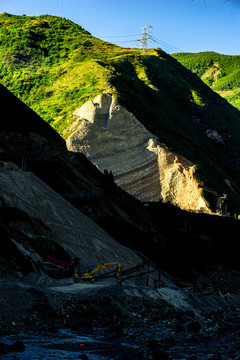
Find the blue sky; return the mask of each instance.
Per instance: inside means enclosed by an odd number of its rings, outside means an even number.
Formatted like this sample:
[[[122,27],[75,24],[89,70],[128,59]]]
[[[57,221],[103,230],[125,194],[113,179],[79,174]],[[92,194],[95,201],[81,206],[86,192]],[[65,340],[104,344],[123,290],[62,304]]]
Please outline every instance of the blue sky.
[[[178,51],[187,52],[214,51],[222,54],[235,55],[240,55],[240,0],[0,0],[0,13],[35,15],[48,14],[62,16],[75,22],[87,30],[93,35],[107,41],[126,47],[139,47],[139,42],[134,41],[141,38],[142,27],[152,25],[152,35],[157,42],[148,41],[148,47],[159,47],[168,53],[173,53]]]

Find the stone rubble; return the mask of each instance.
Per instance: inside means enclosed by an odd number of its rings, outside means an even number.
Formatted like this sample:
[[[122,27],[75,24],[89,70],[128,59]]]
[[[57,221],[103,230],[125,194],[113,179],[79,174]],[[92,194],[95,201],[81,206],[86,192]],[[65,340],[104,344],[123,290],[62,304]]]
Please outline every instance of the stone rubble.
[[[5,312],[6,304],[1,298],[0,317],[0,331],[2,338],[0,349],[1,356],[13,353],[24,359],[30,351],[37,351],[39,356],[44,351],[55,351],[56,359],[58,353],[65,354],[63,359],[71,359],[72,354],[78,354],[77,358],[88,359],[103,358],[107,360],[113,359],[124,360],[166,359],[171,360],[189,359],[194,360],[238,360],[240,355],[240,343],[239,339],[240,331],[240,298],[238,294],[238,305],[226,299],[230,295],[205,295],[205,302],[200,292],[196,293],[193,300],[191,288],[185,289],[166,287],[156,289],[138,286],[129,282],[121,286],[110,280],[105,283],[103,279],[97,287],[93,284],[78,284],[78,290],[74,293],[69,292],[69,286],[64,285],[52,286],[30,286],[25,282],[9,280],[1,283],[2,294],[8,293],[8,307],[12,307],[12,311]],[[36,349],[32,348],[38,341],[42,345]],[[161,298],[161,293],[167,301]],[[19,299],[16,305],[16,295]]]

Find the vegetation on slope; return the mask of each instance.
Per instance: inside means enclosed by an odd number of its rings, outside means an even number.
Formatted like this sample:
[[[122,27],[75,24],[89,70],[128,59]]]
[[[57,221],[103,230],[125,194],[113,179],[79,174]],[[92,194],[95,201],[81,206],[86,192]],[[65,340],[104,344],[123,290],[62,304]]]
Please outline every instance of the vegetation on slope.
[[[220,95],[229,101],[229,103],[236,107],[236,108],[240,110],[240,56],[235,56],[223,55],[213,52],[202,52],[198,53],[180,53],[172,55],[175,58],[183,65],[194,73],[195,73],[209,86]]]
[[[118,100],[125,106],[153,133],[159,136],[160,141],[197,164],[198,172],[205,186],[212,187],[223,193],[228,192],[225,181],[229,179],[236,191],[232,196],[233,203],[237,200],[239,189],[238,178],[240,168],[238,162],[240,151],[239,145],[240,127],[240,113],[201,81],[196,75],[187,70],[174,59],[159,49],[155,49],[154,53],[138,57],[138,61],[141,65],[141,71],[145,73],[145,78],[143,82],[139,77],[133,60],[121,58],[111,60],[118,74],[111,79],[111,83],[117,88]]]
[[[4,13],[0,17],[0,81],[4,85],[48,122],[60,133],[75,119],[71,115],[74,110],[88,100],[104,92],[108,91],[109,87],[108,81],[111,71],[101,65],[101,61],[107,62],[108,58],[128,51],[94,38],[80,26],[66,19],[47,15],[34,17],[12,15]]]
[[[206,85],[194,74],[187,70],[176,60],[159,49],[151,49],[143,53],[138,49],[126,49],[102,41],[93,37],[79,26],[65,19],[47,15],[36,17],[30,17],[1,14],[0,21],[1,30],[0,35],[0,57],[1,61],[0,80],[3,84],[47,121],[66,139],[79,124],[74,115],[74,110],[78,108],[88,99],[93,99],[96,95],[107,92],[111,93],[155,135],[168,147],[191,160],[197,165],[199,177],[210,190],[215,189],[222,193],[226,193],[231,203],[236,209],[240,209],[240,146],[239,142],[240,132],[240,113]]]

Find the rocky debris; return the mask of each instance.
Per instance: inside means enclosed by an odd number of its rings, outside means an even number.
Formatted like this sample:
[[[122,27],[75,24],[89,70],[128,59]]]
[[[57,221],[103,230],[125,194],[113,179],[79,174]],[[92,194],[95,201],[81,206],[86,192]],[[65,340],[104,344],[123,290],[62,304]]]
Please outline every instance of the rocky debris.
[[[118,185],[138,199],[144,201],[157,201],[161,199],[165,202],[169,202],[183,209],[197,211],[210,212],[207,205],[201,195],[201,190],[197,181],[194,176],[195,172],[195,167],[193,163],[167,149],[137,120],[135,116],[117,103],[111,95],[108,94],[99,95],[94,99],[88,101],[75,111],[75,115],[81,119],[81,123],[75,132],[68,138],[66,143],[69,150],[71,151],[84,153],[88,158],[92,162],[103,172],[107,169],[107,171],[112,172],[115,181]]]
[[[51,276],[56,276],[61,275],[62,277],[70,275],[72,268],[72,259],[68,252],[63,249],[63,247],[53,240],[53,235],[51,230],[39,219],[32,217],[25,212],[14,207],[9,207],[5,204],[0,207],[0,227],[1,241],[0,252],[1,256],[0,265],[0,273],[2,277],[11,275],[21,278],[32,272],[39,273],[37,274],[46,272]],[[44,265],[49,255],[49,254],[53,255],[69,264],[69,268],[65,270],[58,268],[51,272]]]
[[[86,269],[89,263],[94,263],[98,264],[107,262],[120,261],[124,266],[129,267],[142,262],[142,260],[131,250],[119,244],[95,223],[89,218],[74,207],[33,174],[15,167],[13,171],[5,168],[0,168],[0,177],[1,197],[7,207],[17,207],[28,214],[32,217],[39,218],[52,231],[52,239],[64,248],[70,255],[79,257],[82,271]]]
[[[240,352],[239,338],[240,332],[239,320],[240,316],[240,306],[234,305],[225,300],[230,295],[224,294],[220,295],[208,294],[204,295],[200,292],[192,292],[191,288],[194,284],[189,283],[185,288],[173,289],[169,287],[156,289],[134,285],[129,282],[121,286],[110,281],[105,284],[104,280],[94,284],[80,283],[72,286],[76,291],[71,293],[71,286],[46,286],[40,285],[29,286],[27,282],[22,280],[6,281],[1,281],[0,331],[2,338],[1,352],[8,351],[13,342],[8,334],[19,334],[14,337],[14,341],[21,341],[25,346],[25,350],[21,350],[20,345],[17,351],[29,351],[34,341],[46,345],[34,350],[40,352],[44,349],[65,352],[67,358],[68,354],[76,353],[83,358],[90,358],[94,353],[106,359],[182,359],[180,358],[198,360],[213,359],[236,360]],[[172,301],[174,292],[176,298],[183,299],[189,306],[181,307],[178,300]],[[165,300],[161,299],[161,291],[165,296]],[[36,340],[28,342],[32,336]]]

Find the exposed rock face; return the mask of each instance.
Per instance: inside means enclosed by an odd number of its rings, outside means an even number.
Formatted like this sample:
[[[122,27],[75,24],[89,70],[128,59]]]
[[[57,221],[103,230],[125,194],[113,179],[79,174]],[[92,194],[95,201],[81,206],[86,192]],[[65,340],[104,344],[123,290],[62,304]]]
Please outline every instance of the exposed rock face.
[[[102,172],[106,169],[113,172],[116,183],[128,192],[132,194],[137,198],[143,200],[159,200],[161,196],[158,171],[157,154],[147,150],[148,142],[152,136],[137,119],[124,108],[117,104],[115,100],[109,95],[101,95],[96,97],[93,101],[86,102],[76,113],[82,121],[79,127],[67,140],[67,146],[70,151],[83,152]]]
[[[156,137],[152,134],[138,121],[134,115],[130,113],[123,107],[118,104],[111,95],[104,94],[98,96],[93,100],[87,101],[81,108],[76,110],[75,113],[81,122],[78,128],[67,140],[67,146],[69,150],[77,152],[83,152],[102,172],[106,169],[113,172],[115,182],[125,190],[137,198],[144,201],[157,201],[161,199],[164,201],[169,201],[183,209],[188,210],[210,212],[201,196],[201,190],[197,182],[193,176],[195,170],[193,163],[169,151],[157,141]]]
[[[195,169],[195,165],[185,158],[173,152],[166,149],[159,144],[154,142],[153,140],[150,140],[148,149],[155,152],[158,156],[159,173],[161,188],[161,194],[165,202],[169,202],[185,210],[193,210],[197,211],[210,212],[201,196],[201,189],[197,181],[194,177]]]
[[[67,251],[74,256],[78,256],[83,270],[91,263],[98,264],[104,262],[120,261],[125,268],[133,266],[143,261],[131,250],[121,245],[114,240],[93,221],[71,205],[36,176],[30,172],[20,170],[17,166],[11,163],[4,163],[0,162],[0,179],[1,197],[8,206],[15,207],[26,212],[31,216],[38,218],[51,229],[54,235],[53,239],[61,245]]]

